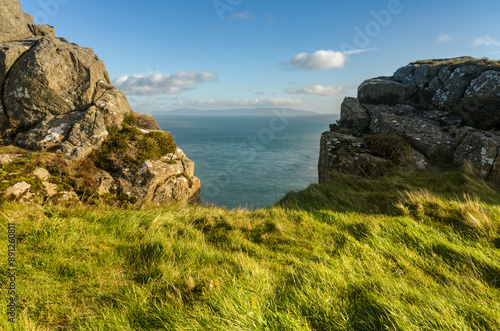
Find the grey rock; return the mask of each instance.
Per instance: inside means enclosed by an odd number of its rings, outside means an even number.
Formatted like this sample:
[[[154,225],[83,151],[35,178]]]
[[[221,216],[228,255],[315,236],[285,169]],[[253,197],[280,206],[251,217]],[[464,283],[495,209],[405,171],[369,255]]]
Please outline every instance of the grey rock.
[[[123,93],[106,82],[101,80],[102,81],[97,82],[97,88],[95,94],[95,100],[92,102],[103,115],[105,124],[108,127],[117,126],[115,127],[121,128],[122,123],[125,116],[133,111],[132,110],[126,97]]]
[[[443,83],[451,76],[452,72],[448,66],[445,66],[439,71],[438,76],[439,80]]]
[[[406,85],[416,86],[417,85],[415,80],[414,73],[416,66],[411,64],[407,66],[405,66],[400,68],[395,72],[393,77],[395,81],[402,83]]]
[[[429,85],[429,79],[428,77],[430,70],[428,66],[419,66],[415,69],[414,76],[416,86],[420,89],[423,89]]]
[[[462,116],[468,125],[481,129],[500,128],[500,72],[490,70],[484,72],[477,78],[473,80],[466,91],[459,108],[461,116]]]
[[[49,172],[45,169],[43,168],[36,168],[33,172],[33,174],[39,178],[43,181],[47,181],[50,177],[51,176]]]
[[[340,123],[343,127],[360,130],[365,130],[369,128],[370,118],[367,111],[361,106],[357,98],[346,97],[343,102],[341,108]]]
[[[19,0],[2,0],[0,8],[0,43],[16,40],[23,39],[32,36],[32,34],[28,26],[28,23],[33,23],[27,21],[27,18],[23,12],[21,5]]]
[[[7,196],[14,195],[12,196],[19,197],[25,194],[31,187],[32,186],[24,181],[22,182],[16,183],[16,184],[6,189],[5,194]]]
[[[30,127],[35,125],[48,115],[61,115],[76,111],[82,111],[88,109],[93,103],[98,81],[110,82],[109,76],[103,64],[91,49],[63,42],[56,38],[44,37],[28,52],[19,59],[11,69],[5,82],[4,99],[4,106],[8,116],[21,122],[24,127]]]
[[[37,40],[35,39],[26,40],[14,42],[7,42],[0,45],[0,107],[3,113],[3,108],[2,104],[4,84],[8,74],[10,70],[16,61],[25,53],[32,47],[36,44]]]
[[[45,37],[56,37],[56,35],[54,27],[49,25],[42,25],[28,24],[29,28],[31,32],[34,36]]]
[[[432,99],[433,105],[438,108],[446,108],[454,105],[458,103],[463,97],[466,90],[470,83],[471,79],[469,76],[471,74],[478,68],[474,66],[466,66],[459,68],[455,69],[448,79],[444,82],[442,87],[438,89]]]
[[[479,170],[482,176],[486,179],[491,175],[494,164],[499,155],[500,147],[500,136],[499,136],[486,132],[475,131],[469,132],[463,141],[457,149],[454,156],[454,161],[460,164],[471,163],[475,168]],[[494,177],[499,176],[495,172]],[[496,182],[496,184],[500,184],[500,182]]]
[[[376,78],[370,79],[362,83],[358,89],[358,99],[361,104],[380,104],[395,105],[401,103],[405,103],[412,99],[415,95],[417,91],[416,87],[397,82],[388,78]]]
[[[387,167],[389,162],[382,158],[372,155],[364,143],[364,139],[344,134],[333,132],[324,132],[321,137],[320,153],[320,157],[318,165],[319,183],[324,183],[334,178],[335,172],[339,172],[364,176],[379,174],[383,172]]]
[[[91,153],[91,151],[100,147],[109,134],[106,127],[103,114],[94,106],[93,106],[86,111],[84,116],[81,120],[74,124],[65,141],[62,143],[60,148],[65,156],[70,159],[77,159],[82,158]]]
[[[114,178],[108,173],[106,171],[100,170],[94,175],[94,178],[96,182],[97,189],[97,193],[101,195],[110,193],[112,190],[116,190],[116,186]]]
[[[435,162],[442,162],[451,161],[457,142],[460,138],[455,137],[436,125],[432,124],[427,121],[417,117],[413,117],[393,115],[382,111],[378,111],[373,114],[370,128],[372,133],[377,134],[395,134],[405,138],[414,148],[422,153],[427,158]]]
[[[182,201],[200,202],[200,182],[198,178],[193,176],[194,170],[194,163],[185,156],[181,149],[178,148],[175,153],[165,156],[160,160],[151,160],[144,162],[142,166],[137,169],[125,169],[118,175],[117,180],[119,184],[118,190],[129,196],[137,199],[137,204],[151,203],[158,204],[169,204]]]

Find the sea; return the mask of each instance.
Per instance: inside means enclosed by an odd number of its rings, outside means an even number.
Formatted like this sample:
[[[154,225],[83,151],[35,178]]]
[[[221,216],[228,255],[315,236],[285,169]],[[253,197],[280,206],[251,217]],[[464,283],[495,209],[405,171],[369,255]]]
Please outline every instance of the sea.
[[[214,115],[192,116],[169,116],[155,115],[160,127],[172,134],[176,143],[195,164],[195,175],[201,179],[201,196],[203,203],[222,207],[254,209],[268,207],[279,201],[287,192],[303,190],[313,183],[318,183],[318,172],[317,168],[321,133],[329,130],[329,124],[338,120],[338,115],[286,115],[277,112],[271,115],[251,116],[218,116]]]

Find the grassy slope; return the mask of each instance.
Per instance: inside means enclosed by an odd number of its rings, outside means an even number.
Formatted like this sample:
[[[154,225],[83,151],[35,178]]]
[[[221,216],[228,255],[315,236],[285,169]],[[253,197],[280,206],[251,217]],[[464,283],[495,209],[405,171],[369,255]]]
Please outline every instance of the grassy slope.
[[[290,194],[276,207],[259,211],[229,210],[212,207],[181,206],[146,210],[124,210],[108,208],[75,208],[28,206],[4,203],[1,214],[1,240],[6,241],[6,221],[16,221],[19,238],[18,263],[19,329],[42,330],[72,329],[79,330],[472,330],[500,330],[500,195],[498,190],[483,182],[469,170],[449,169],[394,174],[370,180],[341,175],[329,185],[313,185],[305,191]],[[6,288],[6,248],[0,251],[1,288]],[[7,330],[5,309],[0,309],[0,328]]]

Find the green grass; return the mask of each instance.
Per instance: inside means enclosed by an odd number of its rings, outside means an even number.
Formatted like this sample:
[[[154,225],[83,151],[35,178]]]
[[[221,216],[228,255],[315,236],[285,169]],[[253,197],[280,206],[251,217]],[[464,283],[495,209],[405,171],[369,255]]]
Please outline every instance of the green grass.
[[[125,210],[109,207],[90,208],[86,207],[71,208],[3,203],[1,239],[6,241],[8,221],[16,221],[19,243],[17,252],[18,330],[500,330],[500,194],[498,189],[484,182],[470,169],[447,168],[401,173],[369,179],[338,174],[330,184],[312,186],[302,192],[291,192],[275,207],[253,211],[182,205],[146,210]],[[0,251],[2,289],[6,288],[6,248]],[[9,330],[5,309],[0,309],[0,329]]]
[[[412,64],[426,65],[437,66],[449,66],[452,71],[458,68],[471,65],[483,67],[483,71],[490,70],[500,71],[500,61],[496,60],[491,60],[486,57],[479,59],[467,56],[465,57],[449,59],[438,59],[418,61],[411,63]]]

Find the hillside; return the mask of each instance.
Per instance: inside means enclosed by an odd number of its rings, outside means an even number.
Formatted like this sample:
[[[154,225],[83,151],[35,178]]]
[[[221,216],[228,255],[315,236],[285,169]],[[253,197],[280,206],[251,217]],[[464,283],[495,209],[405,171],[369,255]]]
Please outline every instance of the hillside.
[[[153,113],[155,117],[162,116],[262,116],[285,115],[293,116],[308,115],[317,115],[317,113],[310,111],[299,110],[287,108],[275,108],[240,108],[221,110],[200,110],[188,108],[177,109],[170,111],[158,111]]]
[[[337,180],[299,192],[291,192],[280,204],[269,209],[252,211],[181,205],[144,210],[103,207],[21,205],[16,203],[2,202],[1,240],[7,241],[7,222],[15,222],[18,236],[17,264],[18,330],[353,330],[500,330],[500,195],[497,189],[486,182],[471,168],[447,167],[388,174],[370,179],[338,174]],[[6,288],[6,250],[0,250],[2,288]],[[0,329],[9,328],[5,312],[3,308],[0,313]]]

